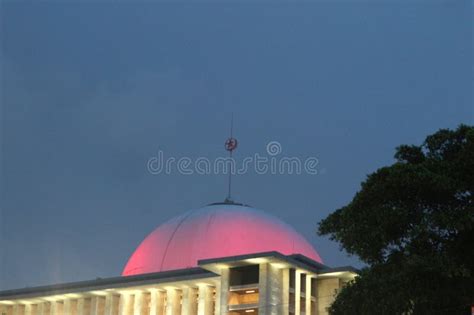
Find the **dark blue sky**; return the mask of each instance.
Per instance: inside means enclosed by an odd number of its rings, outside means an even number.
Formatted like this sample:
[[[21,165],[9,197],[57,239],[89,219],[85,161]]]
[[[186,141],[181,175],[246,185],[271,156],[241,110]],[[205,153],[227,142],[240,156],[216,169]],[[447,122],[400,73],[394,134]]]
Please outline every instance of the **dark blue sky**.
[[[258,175],[252,172],[235,178],[235,198],[278,216],[295,227],[310,240],[328,265],[360,265],[357,259],[340,251],[337,244],[315,234],[317,222],[351,199],[368,173],[393,162],[394,147],[406,143],[420,144],[425,136],[441,128],[455,128],[459,123],[474,123],[472,84],[472,1],[351,1],[297,2],[237,1],[221,4],[214,1],[179,2],[79,1],[68,3],[49,1],[38,3],[1,1],[2,149],[0,240],[0,289],[14,288],[119,275],[132,250],[155,226],[181,212],[223,199],[226,193],[226,176],[152,175],[146,169],[147,160],[161,149],[166,155],[215,158],[222,155],[231,111],[235,116],[235,134],[240,142],[236,158],[265,152],[265,145],[273,139],[282,143],[284,155],[319,157],[319,175]]]

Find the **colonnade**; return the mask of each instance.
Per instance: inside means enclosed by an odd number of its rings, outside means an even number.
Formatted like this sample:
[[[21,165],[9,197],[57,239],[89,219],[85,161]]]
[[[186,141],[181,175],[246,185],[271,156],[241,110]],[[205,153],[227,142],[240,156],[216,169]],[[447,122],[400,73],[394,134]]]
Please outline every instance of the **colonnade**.
[[[0,303],[0,315],[225,315],[229,313],[229,268],[221,268],[219,277],[201,284],[197,278],[191,283],[177,285],[164,283],[159,286],[153,285],[138,287],[104,289],[96,291],[63,293],[59,295],[19,299]],[[260,315],[326,315],[328,306],[332,303],[337,292],[341,286],[341,280],[335,277],[321,279],[319,275],[295,268],[282,267],[276,264],[266,262],[258,264],[258,304],[241,308],[241,311],[231,311],[230,314],[243,314],[247,312],[256,312]]]
[[[216,314],[216,287],[203,284],[196,287],[175,288],[139,290],[108,292],[77,294],[68,294],[32,300],[20,300],[7,304],[0,304],[0,315],[212,315]]]

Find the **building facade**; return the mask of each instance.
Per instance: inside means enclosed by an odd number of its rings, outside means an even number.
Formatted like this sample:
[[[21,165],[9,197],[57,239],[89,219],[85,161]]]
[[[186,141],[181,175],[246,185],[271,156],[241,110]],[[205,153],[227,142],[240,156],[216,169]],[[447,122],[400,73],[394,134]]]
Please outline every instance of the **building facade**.
[[[229,204],[215,204],[199,209],[190,211],[161,225],[142,242],[131,256],[124,269],[122,276],[111,278],[5,291],[0,292],[0,315],[206,315],[229,314],[324,315],[340,289],[357,275],[357,271],[351,267],[331,268],[323,264],[318,254],[307,241],[293,229],[279,220],[251,207],[233,203]]]

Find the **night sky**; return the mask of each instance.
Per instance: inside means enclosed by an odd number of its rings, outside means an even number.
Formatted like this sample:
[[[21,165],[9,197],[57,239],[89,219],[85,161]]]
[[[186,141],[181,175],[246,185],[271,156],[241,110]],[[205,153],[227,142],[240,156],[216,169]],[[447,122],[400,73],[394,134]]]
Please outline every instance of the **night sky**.
[[[146,162],[161,149],[166,156],[214,159],[225,155],[224,142],[228,135],[230,114],[234,112],[234,134],[239,140],[236,159],[263,153],[269,140],[282,143],[282,155],[319,158],[318,175],[259,175],[252,171],[234,178],[235,199],[271,213],[292,225],[314,245],[326,264],[362,266],[361,262],[341,251],[338,244],[316,235],[317,222],[350,201],[368,174],[393,162],[394,148],[400,144],[420,144],[426,136],[441,128],[454,128],[461,123],[474,124],[472,84],[472,1],[324,1],[318,2],[272,1],[191,1],[165,2],[143,1],[42,1],[38,3],[1,1],[1,137],[0,290],[120,275],[130,253],[153,228],[175,215],[226,198],[226,175],[149,174]]]

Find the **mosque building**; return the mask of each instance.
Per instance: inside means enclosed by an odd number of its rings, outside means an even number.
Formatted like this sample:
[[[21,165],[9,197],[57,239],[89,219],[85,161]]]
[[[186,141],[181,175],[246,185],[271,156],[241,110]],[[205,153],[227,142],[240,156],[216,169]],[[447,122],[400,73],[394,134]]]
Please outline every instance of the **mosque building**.
[[[351,267],[333,268],[326,266],[312,245],[291,227],[280,220],[264,212],[248,206],[227,201],[187,212],[164,223],[147,236],[130,257],[120,277],[3,291],[0,292],[0,315],[214,315],[265,314],[324,315],[341,287],[356,276],[356,270]]]
[[[325,315],[340,289],[357,275],[357,270],[351,267],[330,267],[324,264],[320,256],[310,243],[290,226],[273,216],[249,206],[231,201],[229,180],[229,194],[225,201],[189,211],[160,225],[145,238],[130,257],[124,268],[121,276],[109,278],[11,290],[0,291],[0,315],[245,315]],[[225,144],[231,155],[238,142],[231,136]]]

